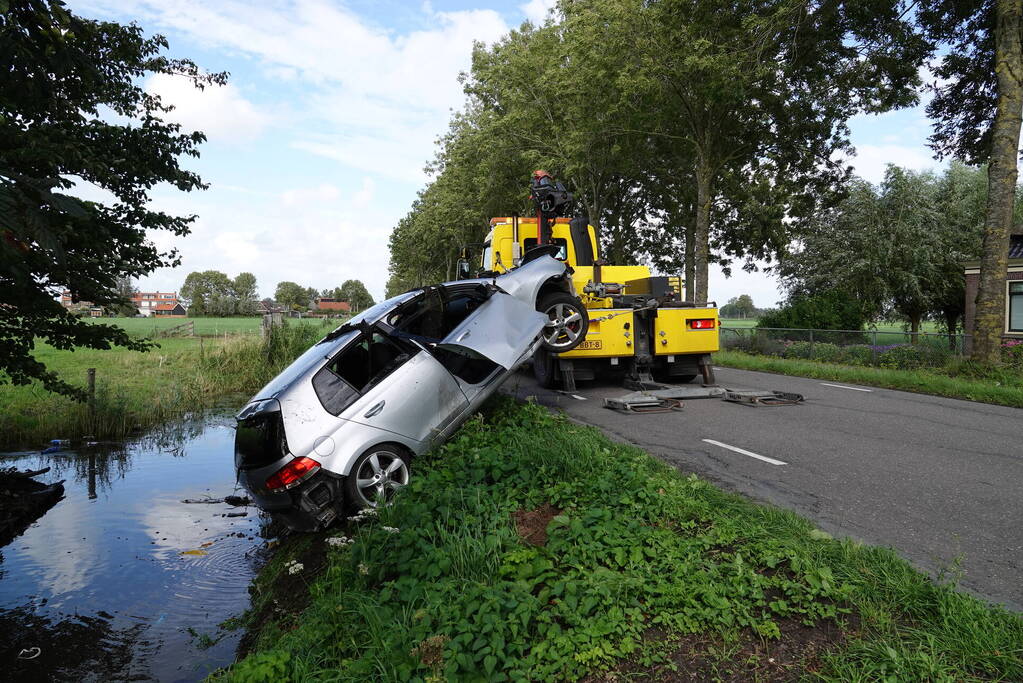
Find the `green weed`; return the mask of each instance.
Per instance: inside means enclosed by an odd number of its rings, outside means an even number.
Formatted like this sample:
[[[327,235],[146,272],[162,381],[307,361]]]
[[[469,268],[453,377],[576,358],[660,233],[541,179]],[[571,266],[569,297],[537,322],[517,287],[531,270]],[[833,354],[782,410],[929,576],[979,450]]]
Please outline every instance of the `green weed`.
[[[787,628],[831,624],[844,631],[813,674],[830,680],[1020,679],[1023,675],[1023,620],[926,578],[889,551],[832,539],[793,514],[727,494],[695,476],[684,476],[637,449],[610,442],[595,430],[577,426],[534,405],[520,406],[501,398],[487,416],[471,420],[446,446],[416,461],[414,482],[377,518],[344,531],[355,539],[349,546],[329,550],[327,567],[311,585],[312,603],[288,632],[269,627],[274,637],[260,639],[260,650],[222,675],[234,681],[262,680],[272,662],[274,680],[572,680],[632,663],[665,661],[669,647],[647,641],[649,632],[667,633],[663,640],[699,635],[712,670],[731,668],[742,642],[778,640]],[[513,522],[516,511],[533,510],[546,503],[561,511],[547,522],[545,545],[524,543]]]

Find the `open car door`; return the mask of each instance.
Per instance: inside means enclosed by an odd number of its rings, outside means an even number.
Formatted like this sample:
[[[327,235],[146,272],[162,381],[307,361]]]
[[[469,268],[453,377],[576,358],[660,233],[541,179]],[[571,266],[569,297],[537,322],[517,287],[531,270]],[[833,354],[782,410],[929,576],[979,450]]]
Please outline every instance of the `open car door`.
[[[496,292],[460,323],[437,345],[441,348],[471,356],[481,356],[507,369],[512,369],[515,363],[528,351],[548,320],[547,316],[519,299],[502,292]]]

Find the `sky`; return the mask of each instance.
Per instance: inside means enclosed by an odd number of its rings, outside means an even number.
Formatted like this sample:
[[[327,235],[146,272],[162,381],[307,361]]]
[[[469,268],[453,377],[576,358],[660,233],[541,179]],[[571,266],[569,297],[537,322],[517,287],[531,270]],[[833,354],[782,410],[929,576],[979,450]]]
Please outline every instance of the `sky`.
[[[350,0],[280,0],[274,3],[227,0],[69,0],[70,9],[83,17],[138,23],[148,32],[166,35],[172,57],[190,58],[206,70],[231,72],[227,86],[199,91],[182,79],[161,74],[148,78],[144,86],[177,108],[167,117],[208,136],[200,157],[182,162],[212,186],[207,191],[183,193],[163,185],[153,191],[153,208],[197,217],[190,235],[179,238],[155,231],[150,237],[160,248],[178,248],[182,265],[157,271],[139,281],[141,290],[177,291],[190,271],[216,269],[232,277],[243,271],[255,273],[261,297],[272,296],[277,283],[286,279],[322,290],[354,278],[363,281],[376,300],[382,299],[387,278],[389,234],[429,179],[423,168],[435,153],[435,141],[464,100],[457,74],[468,69],[474,40],[491,43],[526,20],[541,21],[554,0],[498,3],[487,0]],[[849,160],[858,174],[873,182],[881,180],[887,162],[920,170],[938,167],[925,143],[931,128],[922,107],[855,119],[849,122],[858,156]],[[720,304],[745,292],[761,307],[774,306],[783,296],[773,276],[736,270],[729,279],[712,267],[709,296]],[[101,198],[87,187],[81,195]]]

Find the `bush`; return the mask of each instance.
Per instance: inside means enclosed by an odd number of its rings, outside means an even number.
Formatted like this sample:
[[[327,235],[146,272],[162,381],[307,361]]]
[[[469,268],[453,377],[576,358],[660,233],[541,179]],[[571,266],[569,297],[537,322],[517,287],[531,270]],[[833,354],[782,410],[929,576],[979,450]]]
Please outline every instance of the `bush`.
[[[1023,370],[1023,340],[1011,340],[1001,344],[1002,359],[1005,364],[1011,367],[1019,370]]]
[[[841,347],[837,356],[835,362],[853,365],[869,366],[874,364],[874,352],[871,346],[867,345],[858,344]]]
[[[923,347],[900,344],[884,347],[878,357],[878,365],[883,368],[909,370],[932,365],[935,353],[928,347]]]
[[[757,327],[766,328],[819,329],[842,330],[860,330],[867,321],[860,306],[853,297],[835,290],[811,296],[798,296],[791,299],[781,308],[767,313],[760,318]]]

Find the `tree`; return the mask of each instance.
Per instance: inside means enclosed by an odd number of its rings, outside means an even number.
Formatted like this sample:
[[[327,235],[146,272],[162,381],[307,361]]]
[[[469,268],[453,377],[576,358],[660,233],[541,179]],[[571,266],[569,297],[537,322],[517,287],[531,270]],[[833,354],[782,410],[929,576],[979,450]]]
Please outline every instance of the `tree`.
[[[204,316],[225,316],[234,314],[235,305],[232,282],[226,274],[215,270],[189,273],[179,291],[180,296],[188,303],[189,315],[193,317]]]
[[[238,314],[248,316],[256,314],[258,293],[256,277],[251,272],[242,272],[235,277],[231,284],[232,293],[235,299],[235,309]]]
[[[119,301],[107,307],[107,311],[113,315],[131,317],[138,314],[138,309],[131,299],[138,291],[133,279],[129,277],[116,278],[115,289]]]
[[[719,315],[723,318],[739,318],[744,319],[756,316],[757,310],[751,298],[748,294],[744,294],[737,297],[732,297],[725,306],[721,307]]]
[[[353,311],[358,311],[363,310],[371,306],[375,303],[362,282],[359,280],[350,279],[343,282],[340,288],[340,299],[346,301],[350,304]]]
[[[965,261],[978,258],[981,254],[987,192],[986,169],[968,166],[954,160],[938,181],[936,209],[941,221],[940,250],[942,257],[935,271],[936,281],[929,284],[932,316],[938,320],[949,336],[950,347],[955,348],[955,334],[965,313],[966,297],[962,265]]]
[[[275,298],[278,303],[290,310],[307,307],[308,303],[307,291],[295,282],[287,281],[279,282],[275,291]]]
[[[780,265],[783,281],[792,295],[811,295],[824,290],[843,290],[850,300],[856,301],[866,317],[872,319],[894,313],[908,322],[915,341],[924,317],[943,318],[951,335],[962,312],[964,296],[962,262],[979,254],[979,210],[983,200],[979,193],[980,170],[954,163],[940,179],[929,173],[919,173],[889,165],[883,182],[877,188],[858,178],[850,183],[847,198],[834,208],[820,215],[798,234],[799,244]]]
[[[867,320],[857,302],[849,297],[844,290],[825,290],[812,294],[798,293],[790,297],[781,308],[764,314],[758,321],[757,328],[853,330],[860,330]]]
[[[198,87],[226,82],[226,74],[203,74],[193,62],[163,57],[168,42],[161,36],[146,37],[140,27],[84,19],[71,14],[59,0],[9,0],[0,4],[0,71],[3,75],[3,96],[0,100],[0,380],[22,385],[38,379],[46,389],[81,399],[85,392],[65,382],[31,355],[37,337],[62,350],[79,346],[103,349],[115,345],[137,350],[149,349],[149,343],[131,338],[121,327],[81,322],[62,308],[55,298],[66,287],[76,300],[88,300],[102,306],[124,303],[117,293],[117,278],[136,277],[179,262],[175,251],[161,252],[146,236],[146,230],[164,230],[180,236],[188,233],[193,216],[174,216],[147,208],[152,186],[165,182],[182,191],[206,188],[197,174],[180,168],[180,155],[198,156],[197,146],[206,139],[202,133],[182,133],[179,126],[160,119],[171,108],[142,88],[145,77],[156,72],[184,77]],[[115,198],[109,202],[84,201],[69,193],[75,186],[75,178],[106,190]],[[110,109],[116,118],[100,113]]]
[[[1005,282],[1007,273],[1009,240],[1018,173],[1017,162],[1021,122],[1023,118],[1023,8],[1018,0],[941,0],[925,4],[918,16],[927,36],[948,48],[933,72],[942,83],[933,87],[937,94],[928,106],[928,114],[937,121],[932,143],[939,156],[953,156],[975,164],[988,163],[988,193],[983,236],[983,247],[973,335],[972,358],[985,363],[1000,363],[1000,347],[1005,307]]]

